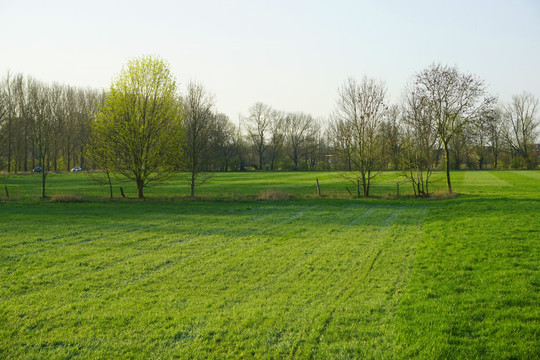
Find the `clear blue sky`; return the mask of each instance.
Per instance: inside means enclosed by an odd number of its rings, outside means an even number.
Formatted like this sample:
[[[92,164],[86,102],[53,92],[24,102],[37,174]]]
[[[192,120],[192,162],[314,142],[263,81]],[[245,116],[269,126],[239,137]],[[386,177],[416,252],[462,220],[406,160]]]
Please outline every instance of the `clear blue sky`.
[[[190,80],[201,81],[215,96],[218,110],[227,114],[235,121],[257,100],[284,111],[305,111],[317,117],[325,117],[333,110],[337,89],[347,77],[374,77],[386,82],[391,102],[398,102],[407,81],[417,72],[435,62],[456,66],[464,72],[472,73],[485,80],[490,91],[504,101],[508,101],[512,95],[527,90],[540,98],[540,0],[466,0],[444,1],[429,0],[325,1],[238,0],[146,1],[44,1],[0,0],[0,76],[4,76],[7,71],[20,72],[48,82],[56,81],[73,85],[106,88],[127,59],[145,54],[157,54],[166,59],[182,88]]]

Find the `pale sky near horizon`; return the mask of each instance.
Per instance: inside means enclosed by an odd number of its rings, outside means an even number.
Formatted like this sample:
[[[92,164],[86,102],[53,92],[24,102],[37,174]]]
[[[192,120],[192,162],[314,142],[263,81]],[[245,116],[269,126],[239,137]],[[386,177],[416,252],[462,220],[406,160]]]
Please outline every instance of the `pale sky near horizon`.
[[[390,102],[397,103],[407,83],[415,73],[434,63],[456,66],[463,72],[474,74],[486,82],[488,90],[503,102],[510,101],[511,95],[527,91],[540,98],[540,0],[466,0],[444,1],[429,0],[327,1],[264,0],[134,1],[44,1],[0,0],[0,79],[9,71],[28,75],[46,82],[58,82],[78,86],[106,89],[128,59],[146,54],[156,54],[167,60],[182,90],[190,79],[202,83],[215,97],[217,110],[226,114],[235,122],[256,102],[263,102],[279,110],[307,112],[317,117],[326,117],[333,111],[338,87],[349,77],[361,79],[364,75],[382,80],[387,84]]]

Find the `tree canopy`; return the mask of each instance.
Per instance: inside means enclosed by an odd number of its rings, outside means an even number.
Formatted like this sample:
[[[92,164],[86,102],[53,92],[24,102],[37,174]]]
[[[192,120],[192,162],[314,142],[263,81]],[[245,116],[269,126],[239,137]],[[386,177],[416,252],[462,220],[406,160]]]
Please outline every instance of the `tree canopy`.
[[[138,197],[143,199],[143,188],[150,183],[162,180],[176,170],[181,161],[183,136],[182,125],[182,109],[176,83],[167,63],[159,58],[147,56],[129,60],[112,84],[104,104],[92,125],[91,139],[89,145],[89,151],[98,159],[101,166],[124,176],[137,184]]]

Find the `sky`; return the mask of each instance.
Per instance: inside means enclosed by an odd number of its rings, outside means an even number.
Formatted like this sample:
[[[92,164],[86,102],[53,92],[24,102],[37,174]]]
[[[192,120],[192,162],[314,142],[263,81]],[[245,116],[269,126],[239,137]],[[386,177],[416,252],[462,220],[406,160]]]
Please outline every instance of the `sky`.
[[[414,75],[434,63],[458,67],[461,72],[473,74],[485,81],[487,88],[501,103],[508,102],[512,95],[527,91],[540,98],[540,0],[461,0],[447,1],[429,0],[285,1],[279,0],[105,1],[46,1],[0,0],[0,79],[9,71],[24,74],[46,82],[58,82],[76,86],[107,89],[128,59],[145,55],[157,55],[168,61],[182,92],[189,81],[198,81],[214,96],[217,111],[225,113],[234,123],[257,101],[287,112],[306,112],[318,118],[327,118],[334,109],[338,89],[349,76],[360,80],[365,76],[385,81],[389,103],[399,103],[405,87]]]

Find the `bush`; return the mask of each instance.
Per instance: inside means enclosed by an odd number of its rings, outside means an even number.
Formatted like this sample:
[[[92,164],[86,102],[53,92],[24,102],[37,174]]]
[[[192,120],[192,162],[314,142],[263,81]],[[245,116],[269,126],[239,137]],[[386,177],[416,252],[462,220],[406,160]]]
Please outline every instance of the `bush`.
[[[286,200],[291,198],[291,196],[281,191],[279,191],[272,189],[268,189],[260,192],[258,198],[261,200]]]
[[[50,199],[51,202],[81,202],[84,200],[83,195],[79,194],[54,194]]]

